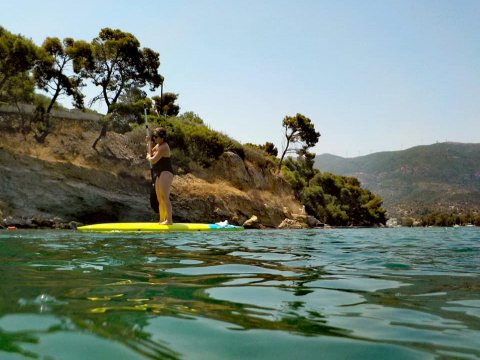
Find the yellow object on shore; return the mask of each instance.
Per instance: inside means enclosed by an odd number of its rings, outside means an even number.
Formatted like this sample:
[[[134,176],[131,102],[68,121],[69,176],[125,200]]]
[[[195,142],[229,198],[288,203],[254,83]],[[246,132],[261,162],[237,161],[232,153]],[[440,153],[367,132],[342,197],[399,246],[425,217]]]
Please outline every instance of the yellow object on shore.
[[[161,225],[158,223],[135,223],[108,223],[88,225],[77,227],[77,230],[85,232],[158,232],[181,231],[240,231],[245,229],[240,226],[231,225],[225,222],[213,224],[191,223],[175,223],[171,225]]]

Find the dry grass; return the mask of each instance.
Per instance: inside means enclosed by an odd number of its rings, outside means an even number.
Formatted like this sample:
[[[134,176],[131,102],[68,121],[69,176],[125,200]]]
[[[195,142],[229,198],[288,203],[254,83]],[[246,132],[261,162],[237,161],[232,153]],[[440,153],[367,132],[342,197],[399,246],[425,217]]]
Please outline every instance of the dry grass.
[[[194,195],[197,197],[205,197],[210,195],[221,194],[229,194],[234,195],[239,197],[243,197],[247,198],[247,194],[244,192],[232,186],[227,182],[220,180],[213,182],[207,181],[201,178],[197,177],[192,174],[187,174],[183,176],[178,176],[174,177],[174,181],[172,186],[174,190],[180,191],[184,194],[189,195]]]

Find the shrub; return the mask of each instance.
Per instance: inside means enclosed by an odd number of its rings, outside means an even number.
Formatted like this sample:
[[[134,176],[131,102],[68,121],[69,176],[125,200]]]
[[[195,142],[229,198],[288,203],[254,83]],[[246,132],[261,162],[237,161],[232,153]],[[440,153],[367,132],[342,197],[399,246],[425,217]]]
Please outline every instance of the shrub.
[[[178,169],[176,170],[180,173],[184,172],[188,172],[191,170],[190,163],[191,159],[181,150],[176,148],[171,149],[171,154],[173,165]]]
[[[386,220],[385,211],[381,206],[383,201],[366,189],[362,189],[358,179],[351,177],[340,176],[329,173],[324,173],[312,168],[311,156],[304,158],[300,157],[297,159],[287,158],[282,169],[285,177],[292,187],[296,197],[305,205],[306,211],[319,219],[331,225],[342,226],[352,225],[369,226],[377,224],[384,224]]]
[[[200,118],[192,113],[188,113],[187,116],[183,115],[179,117],[164,118],[166,117],[159,118],[158,125],[162,126],[167,130],[168,140],[172,147],[183,151],[187,157],[204,167],[208,167],[226,151],[231,151],[237,154],[243,159],[245,158],[245,153],[241,144],[218,132],[212,130],[205,126]]]
[[[213,130],[206,126],[201,118],[193,112],[187,112],[179,116],[172,117],[148,115],[148,120],[151,129],[160,126],[166,129],[168,138],[168,142],[172,150],[172,158],[174,158],[174,164],[186,171],[190,171],[192,168],[191,160],[203,167],[208,167],[214,163],[226,150],[235,153],[243,160],[247,158],[262,168],[268,168],[275,167],[275,158],[266,154],[264,150],[250,146],[244,146],[226,135]],[[139,130],[140,126],[144,124],[142,120],[141,124],[138,122],[129,123],[132,128],[131,134],[140,133],[144,130]],[[128,135],[137,138],[137,135]]]
[[[179,116],[178,118],[185,121],[189,121],[189,122],[198,124],[203,125],[204,123],[204,121],[198,115],[193,112],[189,111],[191,112],[186,112]]]
[[[245,159],[255,164],[261,168],[276,168],[278,165],[278,159],[265,153],[265,151],[261,149],[258,145],[248,143],[243,146],[245,155]]]

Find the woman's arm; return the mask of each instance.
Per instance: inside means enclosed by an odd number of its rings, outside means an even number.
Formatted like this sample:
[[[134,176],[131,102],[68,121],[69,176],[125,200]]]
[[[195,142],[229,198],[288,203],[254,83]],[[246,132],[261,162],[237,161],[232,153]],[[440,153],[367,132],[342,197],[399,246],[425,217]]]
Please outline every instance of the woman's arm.
[[[169,147],[167,143],[164,143],[160,145],[156,145],[152,150],[150,154],[147,154],[147,159],[152,165],[159,161],[162,157],[169,157],[170,152]]]
[[[153,156],[154,148],[155,150],[156,146],[157,145],[153,146],[153,142],[151,136],[147,136],[146,139],[147,143],[146,144],[147,150],[146,159],[149,160],[149,157]]]

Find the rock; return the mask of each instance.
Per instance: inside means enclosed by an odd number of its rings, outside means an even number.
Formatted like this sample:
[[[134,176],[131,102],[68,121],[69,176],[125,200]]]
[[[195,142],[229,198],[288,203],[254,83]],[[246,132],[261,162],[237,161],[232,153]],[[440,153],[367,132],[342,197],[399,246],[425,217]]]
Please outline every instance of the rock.
[[[223,174],[226,180],[227,180],[233,184],[242,188],[252,186],[250,177],[248,172],[243,161],[240,156],[235,153],[227,151],[223,153],[220,157],[212,166],[213,172],[219,174]]]
[[[53,228],[54,223],[52,220],[43,218],[42,217],[34,216],[31,220],[32,224],[37,228]]]
[[[303,223],[307,225],[311,228],[322,227],[324,226],[324,224],[313,216],[304,214],[292,214],[292,218],[297,221],[301,223]]]
[[[300,222],[296,220],[286,218],[278,227],[280,229],[305,229],[310,227],[305,223],[301,222]]]
[[[229,210],[228,212],[225,208],[216,207],[214,211],[214,213],[217,217],[222,218],[229,218],[231,214],[230,214]]]
[[[324,224],[316,218],[314,216],[308,215],[307,218],[307,223],[310,227],[315,228],[320,227],[324,227]]]
[[[292,214],[292,219],[298,222],[307,224],[307,221],[308,215],[302,214]]]
[[[290,219],[292,218],[292,214],[290,210],[286,207],[283,207],[283,213],[286,218],[290,218]]]
[[[4,223],[5,227],[13,226],[19,228],[36,228],[37,226],[33,223],[32,219],[25,218],[21,217],[8,216],[4,219],[5,225]]]
[[[266,176],[262,173],[262,169],[260,169],[250,164],[246,163],[245,167],[249,176],[249,178],[250,184],[247,186],[257,189],[267,189],[268,187],[268,181]]]
[[[68,228],[74,230],[78,229],[76,228],[83,225],[82,223],[74,221],[72,221],[68,223]]]
[[[243,224],[243,227],[247,229],[260,229],[264,227],[259,223],[258,218],[256,215],[253,215],[250,219],[246,220]]]

